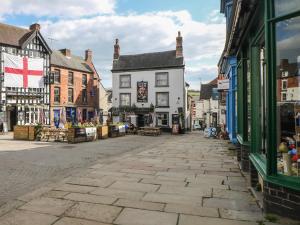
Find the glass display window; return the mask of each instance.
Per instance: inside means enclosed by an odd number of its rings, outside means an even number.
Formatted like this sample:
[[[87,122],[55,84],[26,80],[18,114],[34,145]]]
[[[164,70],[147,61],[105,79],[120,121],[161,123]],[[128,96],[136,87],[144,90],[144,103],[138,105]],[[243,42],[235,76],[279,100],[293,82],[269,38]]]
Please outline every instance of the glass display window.
[[[276,23],[276,68],[277,90],[277,160],[277,170],[279,174],[283,174],[289,176],[300,176],[300,78],[299,74],[300,56],[300,16],[282,21]],[[300,1],[291,1],[285,5],[289,7],[294,3]]]

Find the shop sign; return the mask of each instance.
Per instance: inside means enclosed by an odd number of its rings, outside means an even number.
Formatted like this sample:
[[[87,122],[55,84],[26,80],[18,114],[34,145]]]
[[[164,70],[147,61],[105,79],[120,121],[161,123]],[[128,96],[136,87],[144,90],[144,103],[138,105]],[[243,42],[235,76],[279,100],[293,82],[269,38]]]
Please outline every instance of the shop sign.
[[[137,102],[148,102],[148,82],[140,81],[141,82],[137,82]]]
[[[85,128],[86,136],[89,137],[95,137],[97,132],[97,131],[96,127],[87,127],[89,128]]]
[[[229,79],[225,79],[221,80],[218,80],[218,90],[228,90],[229,88]]]

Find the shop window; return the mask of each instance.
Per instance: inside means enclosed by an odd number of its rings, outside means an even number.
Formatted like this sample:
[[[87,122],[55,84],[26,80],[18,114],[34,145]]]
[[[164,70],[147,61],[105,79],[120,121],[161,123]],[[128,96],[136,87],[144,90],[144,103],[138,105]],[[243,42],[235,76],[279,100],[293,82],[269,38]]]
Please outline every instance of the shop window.
[[[119,79],[120,77],[119,83],[120,81],[119,86],[121,88],[130,88],[131,86],[131,75],[120,75]]]
[[[120,106],[131,106],[131,94],[129,93],[124,93],[120,94]]]
[[[300,17],[296,17],[288,20],[281,21],[276,24],[276,54],[277,58],[276,61],[277,77],[277,115],[278,113],[277,132],[278,137],[277,144],[278,149],[277,154],[277,169],[278,173],[290,176],[300,176],[300,76],[299,72],[300,64],[300,44],[299,39],[300,35],[300,31],[299,27],[300,23]],[[280,1],[285,3],[287,7],[299,8],[299,1],[290,1],[287,3],[284,1]],[[279,1],[274,1],[278,4]]]
[[[284,15],[289,13],[294,12],[298,10],[300,10],[300,5],[299,0],[287,0],[289,1],[281,0],[274,0],[275,10],[275,15],[278,16]]]
[[[169,124],[169,113],[156,113],[157,122],[157,126],[168,126]]]
[[[157,92],[156,95],[156,106],[159,107],[169,107],[169,93],[167,92]]]
[[[168,72],[160,72],[155,74],[155,80],[156,78],[155,83],[156,87],[167,87],[169,85],[169,81],[168,79],[169,75]]]
[[[266,72],[265,53],[265,46],[264,42],[263,42],[260,47],[260,108],[261,132],[261,149],[260,153],[265,154],[266,154],[267,144],[267,137],[266,133],[267,127],[267,116],[266,118],[267,113],[267,109],[266,96],[267,96],[266,91],[267,91],[266,86]],[[265,38],[263,35],[263,39]]]
[[[246,62],[246,81],[247,89],[246,87],[247,95],[247,128],[247,140],[250,141],[251,139],[251,76],[250,65],[250,61],[249,58]]]

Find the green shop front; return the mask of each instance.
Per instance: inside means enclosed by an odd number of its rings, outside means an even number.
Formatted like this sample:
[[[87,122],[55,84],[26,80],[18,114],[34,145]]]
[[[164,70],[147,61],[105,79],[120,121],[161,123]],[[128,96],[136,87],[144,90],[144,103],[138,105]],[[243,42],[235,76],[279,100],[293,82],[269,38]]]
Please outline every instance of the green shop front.
[[[300,220],[300,0],[237,0],[233,3],[225,50],[227,56],[236,56],[238,60],[237,70],[238,74],[237,80],[238,84],[237,99],[238,133],[237,137],[240,145],[239,157],[242,170],[249,172],[251,185],[256,192],[261,193],[263,206],[265,211]]]

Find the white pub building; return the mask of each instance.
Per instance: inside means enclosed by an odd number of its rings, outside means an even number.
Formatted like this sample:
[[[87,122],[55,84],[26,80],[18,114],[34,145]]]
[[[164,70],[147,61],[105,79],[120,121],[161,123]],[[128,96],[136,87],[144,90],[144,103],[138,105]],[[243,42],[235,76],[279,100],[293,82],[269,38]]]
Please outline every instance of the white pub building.
[[[48,75],[50,71],[50,55],[51,51],[40,32],[40,24],[32,24],[29,29],[26,29],[0,23],[0,110],[0,128],[4,131],[13,130],[14,125],[35,124],[49,124],[49,84]]]
[[[169,131],[173,124],[179,124],[183,129],[187,128],[187,93],[185,79],[185,67],[183,54],[182,37],[179,31],[176,40],[176,50],[132,55],[120,55],[120,48],[118,38],[114,47],[114,55],[112,73],[112,85],[113,89],[112,104],[112,113],[115,123],[118,120],[129,122],[139,127],[146,126],[156,126]]]

